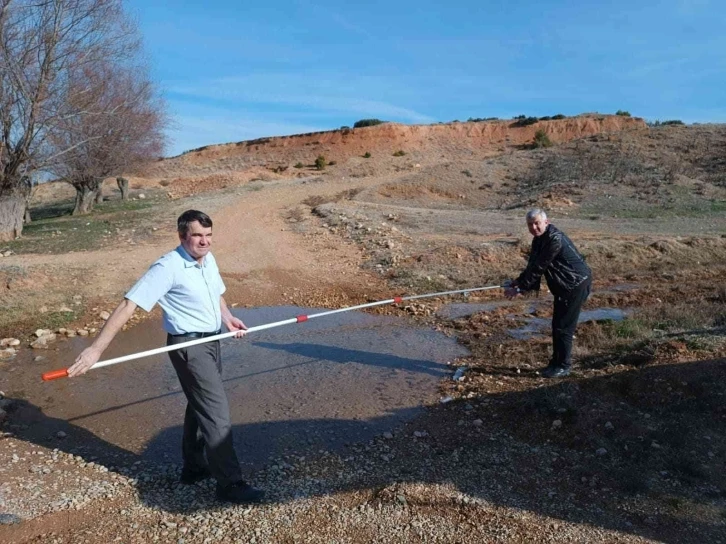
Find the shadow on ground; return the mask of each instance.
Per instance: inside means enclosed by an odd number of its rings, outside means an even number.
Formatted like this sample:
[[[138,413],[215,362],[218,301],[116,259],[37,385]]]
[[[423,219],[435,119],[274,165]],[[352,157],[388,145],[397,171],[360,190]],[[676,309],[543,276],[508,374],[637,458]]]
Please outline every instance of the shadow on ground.
[[[352,438],[370,424],[385,424],[395,413],[372,422],[353,420],[302,420],[237,426],[234,430],[241,459],[254,451],[275,451],[274,437],[287,436],[295,455],[285,462],[270,459],[266,468],[250,477],[257,484],[266,488],[271,502],[285,502],[295,498],[349,491],[363,491],[363,502],[396,502],[404,494],[408,507],[434,507],[441,511],[461,512],[462,505],[450,497],[412,491],[406,484],[419,483],[451,485],[474,500],[469,509],[482,500],[491,505],[527,510],[548,517],[620,531],[668,543],[723,542],[726,531],[726,468],[724,464],[726,360],[718,359],[679,364],[653,366],[586,379],[571,378],[524,391],[493,395],[439,405],[396,431],[392,439],[379,438],[360,444],[349,444],[341,455],[322,454],[318,438],[333,430],[344,430]],[[128,468],[140,458],[112,445],[85,430],[63,421],[45,417],[39,409],[18,399],[12,420],[22,425],[18,438],[46,446],[53,434],[64,430],[69,439],[51,445],[77,455],[95,455],[100,462],[128,475]],[[212,481],[190,489],[177,485],[178,468],[158,467],[154,479],[139,479],[138,490],[142,502],[169,512],[185,513],[222,507],[213,498]],[[164,430],[148,445],[182,438],[180,426]],[[180,501],[191,494],[194,500]],[[252,446],[245,437],[254,437]]]

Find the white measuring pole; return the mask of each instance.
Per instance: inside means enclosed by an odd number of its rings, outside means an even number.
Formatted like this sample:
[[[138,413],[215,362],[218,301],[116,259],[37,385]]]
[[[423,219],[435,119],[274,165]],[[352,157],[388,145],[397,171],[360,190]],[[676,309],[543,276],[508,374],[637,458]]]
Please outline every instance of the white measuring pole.
[[[307,320],[344,312],[388,304],[396,304],[404,301],[466,293],[496,289],[502,286],[490,286],[409,296],[405,297],[400,297],[353,306],[307,315],[300,315],[296,317],[248,328],[245,333],[246,334],[286,325],[305,322]],[[167,346],[97,362],[89,370],[100,368],[136,359],[155,355],[175,350],[232,337],[236,335],[239,331],[228,332]],[[68,377],[68,368],[47,372],[42,375],[43,381],[48,381]]]

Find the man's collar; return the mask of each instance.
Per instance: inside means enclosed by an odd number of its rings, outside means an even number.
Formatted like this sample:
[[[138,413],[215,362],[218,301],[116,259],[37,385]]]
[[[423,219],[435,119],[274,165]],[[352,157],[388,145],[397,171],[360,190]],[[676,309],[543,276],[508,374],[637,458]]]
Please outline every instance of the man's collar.
[[[196,259],[190,256],[180,243],[176,250],[183,260],[185,268],[193,267],[196,266],[200,266]],[[205,257],[201,266],[206,266],[206,257]]]

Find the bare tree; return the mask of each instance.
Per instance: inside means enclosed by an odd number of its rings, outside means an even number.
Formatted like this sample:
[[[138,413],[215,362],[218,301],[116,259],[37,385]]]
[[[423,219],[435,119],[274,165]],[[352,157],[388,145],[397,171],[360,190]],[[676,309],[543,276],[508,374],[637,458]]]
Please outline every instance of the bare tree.
[[[163,150],[165,140],[163,132],[166,117],[162,103],[142,66],[122,67],[105,63],[97,63],[91,66],[85,66],[83,71],[76,76],[71,84],[74,88],[69,94],[73,109],[98,112],[94,114],[70,117],[50,135],[49,142],[52,148],[67,150],[60,161],[50,168],[56,175],[73,185],[77,192],[74,214],[88,213],[97,201],[103,179],[131,171],[148,161],[158,158]]]
[[[120,191],[122,200],[128,200],[128,193],[129,183],[127,179],[123,177],[116,177],[117,184]]]
[[[102,62],[123,61],[138,50],[138,36],[123,14],[121,0],[0,0],[0,241],[21,235],[29,189],[23,178],[44,170],[83,141],[75,139],[69,148],[48,145],[48,137],[71,118],[88,116],[98,112],[74,109],[68,94],[73,87],[68,83],[84,66]]]

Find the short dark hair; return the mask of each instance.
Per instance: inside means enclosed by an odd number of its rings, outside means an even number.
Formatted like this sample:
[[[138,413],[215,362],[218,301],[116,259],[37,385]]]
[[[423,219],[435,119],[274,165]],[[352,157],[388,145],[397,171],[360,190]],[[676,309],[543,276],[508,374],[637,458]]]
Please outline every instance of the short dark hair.
[[[177,221],[177,229],[179,234],[185,239],[190,229],[190,224],[196,221],[204,228],[211,228],[213,225],[212,219],[206,214],[197,210],[187,210],[180,215]]]

